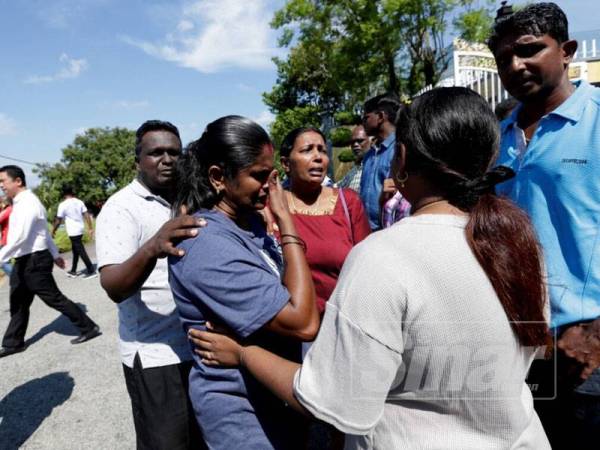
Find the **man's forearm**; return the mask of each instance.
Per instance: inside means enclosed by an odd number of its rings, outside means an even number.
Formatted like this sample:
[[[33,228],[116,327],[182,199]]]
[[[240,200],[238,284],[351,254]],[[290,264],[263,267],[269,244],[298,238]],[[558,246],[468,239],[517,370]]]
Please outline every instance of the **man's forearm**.
[[[131,296],[140,289],[151,273],[154,270],[158,257],[147,242],[137,252],[124,262],[119,264],[105,266],[100,269],[100,280],[102,286],[109,296],[114,302],[119,303],[123,301]]]
[[[91,231],[89,232],[93,232],[93,223],[90,214],[86,212],[84,216],[86,222],[89,230]]]
[[[59,218],[55,218],[53,222],[53,227],[51,232],[51,236],[55,237],[54,236],[57,230],[60,225],[61,221]]]

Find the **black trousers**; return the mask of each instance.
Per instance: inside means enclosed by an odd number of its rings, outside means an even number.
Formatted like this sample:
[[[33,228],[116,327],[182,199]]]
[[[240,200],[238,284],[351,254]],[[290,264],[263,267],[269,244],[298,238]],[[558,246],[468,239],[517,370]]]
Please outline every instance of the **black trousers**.
[[[88,273],[94,272],[94,268],[82,242],[82,234],[77,236],[69,236],[72,246],[72,250],[73,256],[71,272],[76,272],[79,258],[80,256],[86,266]]]
[[[1,345],[6,348],[20,347],[24,345],[24,339],[28,324],[31,304],[35,295],[39,296],[43,302],[67,316],[76,327],[83,333],[91,331],[96,324],[75,304],[60,292],[52,275],[54,260],[48,249],[17,258],[10,277],[10,321]]]
[[[534,386],[534,406],[550,442],[552,449],[557,450],[597,450],[600,446],[600,396],[578,393],[575,389],[579,381],[576,375],[579,371],[574,369],[574,363],[560,354],[555,355],[556,360],[535,360],[530,371],[527,382]]]
[[[188,396],[188,377],[192,365],[191,361],[167,366],[148,368],[142,368],[139,354],[136,354],[133,369],[123,365],[127,389],[131,400],[138,450],[169,450],[206,449],[201,433],[195,419],[194,411]]]

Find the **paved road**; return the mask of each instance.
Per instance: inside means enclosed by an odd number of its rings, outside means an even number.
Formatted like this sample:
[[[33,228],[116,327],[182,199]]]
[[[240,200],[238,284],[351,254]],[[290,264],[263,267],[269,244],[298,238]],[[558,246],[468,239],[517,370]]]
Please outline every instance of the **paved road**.
[[[69,342],[78,332],[66,318],[47,306],[37,296],[33,303],[26,341],[28,347],[25,352],[0,359],[0,450],[17,449],[135,449],[135,438],[129,400],[124,383],[118,351],[117,309],[100,287],[98,278],[88,280],[67,278],[66,273],[55,267],[54,275],[60,288],[67,297],[85,307],[90,317],[100,325],[103,335],[89,342],[74,346]],[[0,333],[4,334],[9,318],[8,287],[6,282],[0,289]],[[93,256],[93,248],[88,247],[88,252]]]

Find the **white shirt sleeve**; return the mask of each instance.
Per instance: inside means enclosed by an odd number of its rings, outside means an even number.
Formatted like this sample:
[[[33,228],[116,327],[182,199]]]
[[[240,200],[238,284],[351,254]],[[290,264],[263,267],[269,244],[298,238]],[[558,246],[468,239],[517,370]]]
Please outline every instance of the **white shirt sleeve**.
[[[61,218],[59,219],[64,219],[65,214],[65,210],[64,201],[60,203],[57,209],[56,217]]]
[[[36,218],[37,212],[28,207],[18,208],[15,204],[9,220],[9,229],[7,237],[7,243],[0,251],[0,262],[7,262],[19,248],[25,242],[31,231]]]
[[[402,363],[403,342],[402,335],[405,294],[404,290],[388,278],[388,270],[384,266],[385,256],[375,258],[363,251],[364,247],[360,243],[351,253],[344,266],[335,290],[327,305],[323,321],[317,338],[307,355],[300,370],[296,373],[294,384],[295,395],[302,405],[318,418],[331,424],[344,433],[359,435],[366,434],[375,426],[382,416],[386,400],[399,374]]]
[[[121,205],[115,202],[110,202],[103,207],[98,216],[96,222],[96,252],[98,268],[108,265],[119,264],[130,258],[140,248],[140,226],[133,217],[130,211]]]
[[[54,259],[58,258],[60,255],[59,251],[51,236],[49,231],[47,229],[46,232],[46,241],[47,247],[53,258]]]

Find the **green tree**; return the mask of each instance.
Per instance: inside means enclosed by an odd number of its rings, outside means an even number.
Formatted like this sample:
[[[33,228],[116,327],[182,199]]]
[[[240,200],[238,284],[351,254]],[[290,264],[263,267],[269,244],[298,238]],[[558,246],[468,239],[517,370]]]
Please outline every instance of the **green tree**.
[[[270,126],[270,133],[276,148],[279,148],[287,133],[296,128],[305,126],[308,127],[319,127],[321,123],[321,117],[317,108],[312,106],[303,106],[287,109],[278,115]]]
[[[269,128],[271,137],[275,146],[274,164],[282,178],[284,173],[279,161],[279,150],[282,142],[286,135],[292,130],[299,127],[310,126],[318,128],[321,124],[321,117],[317,108],[313,106],[300,106],[288,109],[277,115],[275,119],[271,124]]]
[[[449,16],[461,11],[454,23],[461,36],[480,38],[485,31],[486,8],[469,9],[479,4],[479,0],[288,0],[284,6],[276,12],[271,26],[282,31],[279,45],[290,49],[286,59],[275,58],[278,74],[276,84],[270,92],[264,94],[264,101],[277,115],[290,108],[310,106],[316,108],[320,114],[332,114],[339,110],[357,112],[364,100],[373,94],[388,91],[404,96],[412,95],[425,86],[436,83],[448,64],[449,59],[448,48],[444,41]]]
[[[455,19],[453,23],[461,38],[469,42],[485,43],[489,37],[493,23],[493,17],[489,8],[485,7],[476,8],[468,10]]]
[[[57,205],[61,200],[61,190],[63,186],[68,185],[72,187],[78,197],[94,210],[106,200],[110,195],[130,182],[136,174],[134,160],[135,132],[124,128],[116,128],[93,128],[86,130],[84,134],[76,136],[73,142],[62,150],[63,155],[60,162],[53,164],[38,164],[34,171],[39,174],[41,182],[36,191],[42,202],[48,207],[51,219],[55,214]]]

